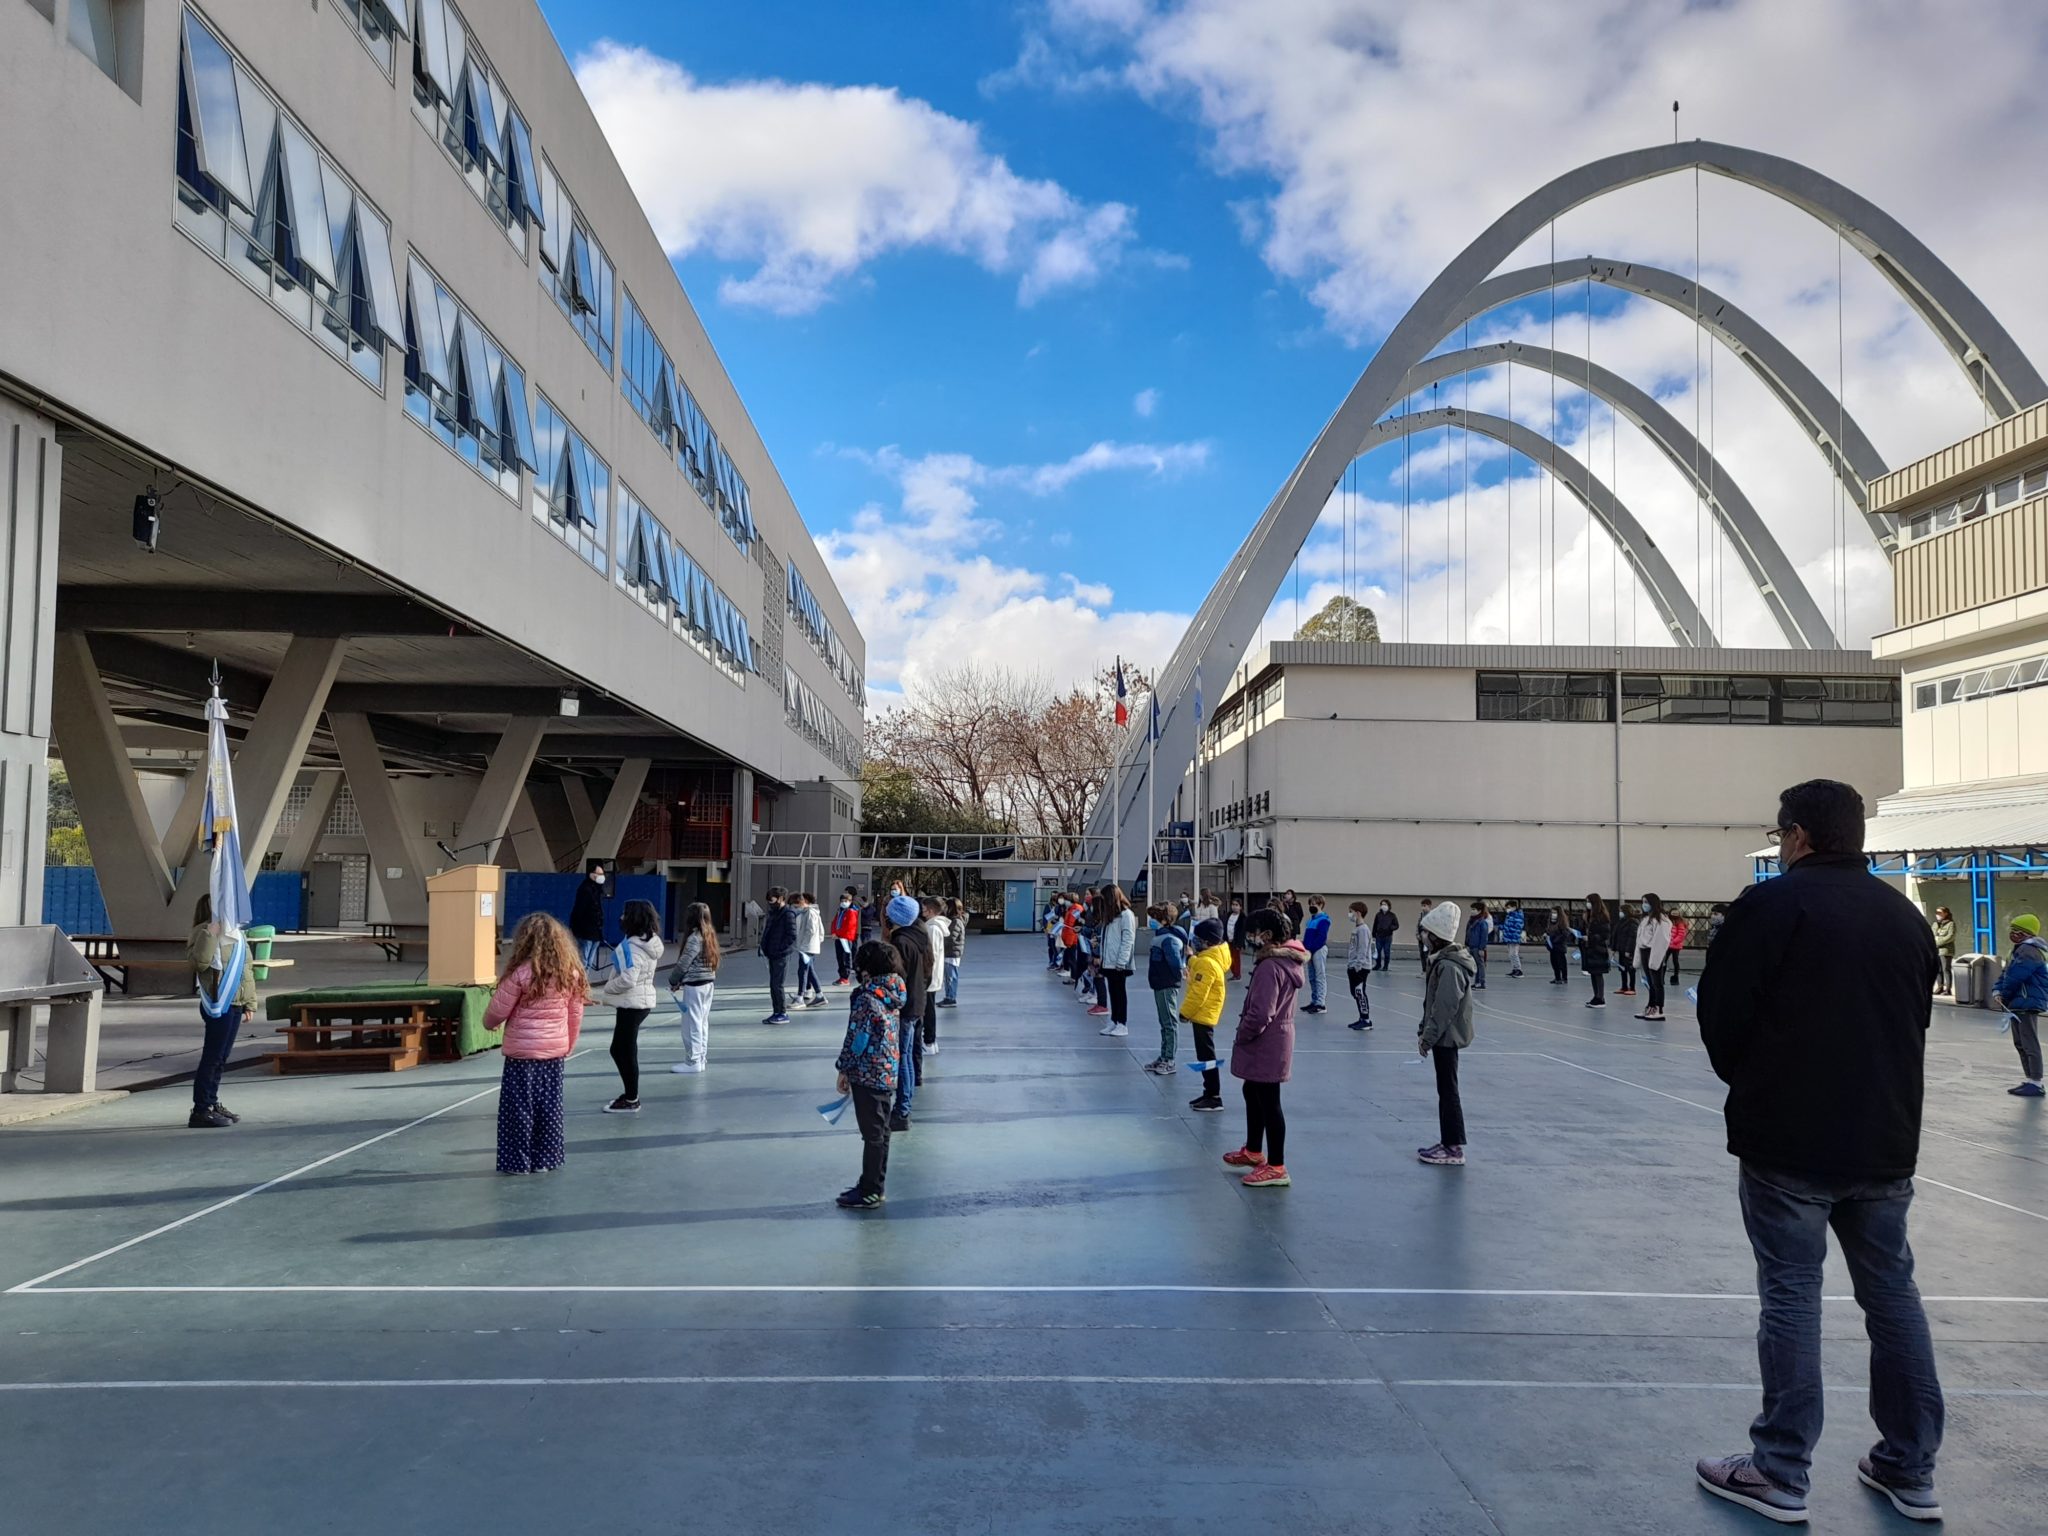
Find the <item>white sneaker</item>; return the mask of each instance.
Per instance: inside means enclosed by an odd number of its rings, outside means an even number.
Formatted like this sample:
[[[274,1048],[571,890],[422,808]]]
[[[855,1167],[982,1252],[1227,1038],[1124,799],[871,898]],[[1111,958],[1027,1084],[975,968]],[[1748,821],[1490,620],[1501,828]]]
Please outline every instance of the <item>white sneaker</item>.
[[[1128,1035],[1128,1026],[1121,1024],[1113,1024],[1102,1032],[1105,1036],[1116,1037],[1124,1037]]]
[[[671,1069],[672,1073],[680,1075],[701,1074],[706,1070],[704,1063],[686,1062],[675,1063]]]
[[[923,1053],[927,1056],[934,1056],[939,1054],[939,1044],[936,1040],[923,1046]]]

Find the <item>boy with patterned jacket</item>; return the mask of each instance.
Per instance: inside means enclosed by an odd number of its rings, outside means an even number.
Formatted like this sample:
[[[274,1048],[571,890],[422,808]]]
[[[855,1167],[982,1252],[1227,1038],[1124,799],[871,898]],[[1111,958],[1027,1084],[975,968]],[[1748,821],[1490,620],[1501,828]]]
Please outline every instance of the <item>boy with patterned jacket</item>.
[[[871,940],[856,955],[857,982],[850,996],[849,1026],[836,1065],[840,1091],[850,1094],[863,1144],[862,1174],[857,1184],[836,1197],[841,1208],[868,1210],[883,1204],[891,1118],[898,1086],[904,1008],[907,1000],[898,952],[889,944]]]

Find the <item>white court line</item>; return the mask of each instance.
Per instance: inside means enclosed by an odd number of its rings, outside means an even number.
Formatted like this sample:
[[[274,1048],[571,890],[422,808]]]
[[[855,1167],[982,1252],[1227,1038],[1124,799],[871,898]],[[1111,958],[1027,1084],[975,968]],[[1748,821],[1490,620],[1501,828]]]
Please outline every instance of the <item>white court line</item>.
[[[31,1294],[47,1281],[58,1278],[184,1226],[321,1167],[502,1090],[502,1082],[479,1091],[407,1123],[364,1140],[139,1235],[7,1289],[2,1295]],[[573,1060],[593,1049],[587,1047],[566,1059]]]
[[[548,1378],[436,1378],[125,1380],[0,1383],[0,1394],[99,1391],[419,1390],[753,1386],[893,1386],[1028,1385],[1161,1387],[1370,1388],[1672,1392],[1759,1392],[1755,1382],[1567,1381],[1500,1379],[1386,1379],[1367,1377],[1258,1377],[1010,1374],[813,1375],[733,1375]],[[1946,1398],[2040,1399],[2048,1397],[2048,1389],[1943,1387]],[[1866,1387],[1846,1384],[1826,1388],[1832,1392],[1866,1394]]]
[[[1552,1060],[1584,1073],[1619,1084],[1632,1087],[1719,1116],[1724,1112],[1716,1108],[1645,1085],[1597,1071],[1559,1057],[1548,1056]],[[1982,1194],[1932,1178],[1917,1172],[1914,1181],[1961,1195],[2004,1210],[2048,1223],[2048,1215],[2006,1203]]]
[[[1672,1292],[1604,1290],[1215,1285],[1167,1283],[1042,1284],[689,1284],[504,1284],[368,1283],[356,1284],[41,1286],[4,1293],[37,1296],[242,1294],[679,1295],[810,1295],[833,1296],[902,1295],[1073,1295],[1180,1294],[1188,1295],[1503,1299],[1755,1303],[1755,1295],[1745,1292]],[[2048,1306],[2048,1296],[1923,1296],[1926,1303]],[[1824,1303],[1853,1304],[1854,1295],[1827,1295]]]

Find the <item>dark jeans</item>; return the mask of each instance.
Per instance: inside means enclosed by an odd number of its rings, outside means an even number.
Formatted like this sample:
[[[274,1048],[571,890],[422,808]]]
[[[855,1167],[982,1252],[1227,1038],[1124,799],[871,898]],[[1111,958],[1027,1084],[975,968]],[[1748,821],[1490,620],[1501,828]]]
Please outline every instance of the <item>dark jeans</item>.
[[[843,983],[850,981],[853,950],[850,942],[843,939],[835,939],[838,981]]]
[[[822,994],[822,987],[811,959],[807,954],[799,951],[796,958],[797,964],[797,995],[800,1000],[810,993]]]
[[[1447,1147],[1463,1147],[1466,1143],[1466,1132],[1459,1083],[1459,1048],[1439,1045],[1431,1048],[1439,1100],[1440,1142]]]
[[[1681,978],[1681,966],[1682,950],[1674,949],[1669,954],[1671,984],[1676,985]]]
[[[1592,989],[1592,1002],[1605,1002],[1605,971],[1592,971],[1588,973]]]
[[[1622,992],[1632,992],[1635,988],[1636,968],[1632,958],[1625,960],[1617,960],[1618,982],[1618,990]]]
[[[1648,987],[1649,995],[1646,1010],[1662,1010],[1664,1006],[1665,981],[1662,965],[1652,966],[1648,963],[1648,951],[1644,949],[1642,953],[1643,961],[1643,975]]]
[[[1215,1027],[1193,1023],[1192,1028],[1196,1061],[1214,1063],[1217,1059],[1214,1043]],[[1203,1091],[1204,1095],[1211,1098],[1220,1098],[1220,1072],[1212,1067],[1202,1073]]]
[[[1485,985],[1486,975],[1487,949],[1484,945],[1471,947],[1470,951],[1475,961],[1475,971],[1474,984],[1480,986]]]
[[[1286,1126],[1280,1098],[1281,1084],[1245,1081],[1242,1085],[1247,1121],[1246,1148],[1254,1153],[1264,1150],[1270,1163],[1284,1167]]]
[[[1568,946],[1560,941],[1547,944],[1554,980],[1561,983],[1567,980]]]
[[[791,952],[767,955],[772,1006],[771,1015],[785,1015],[788,1009],[787,980]]]
[[[936,1043],[937,1033],[936,992],[928,991],[925,997],[921,1022],[922,1044],[928,1046]]]
[[[894,1094],[892,1090],[852,1083],[850,1089],[857,1127],[863,1142],[862,1169],[857,1187],[863,1195],[883,1194],[889,1152],[890,1132],[888,1128]]]
[[[613,1035],[609,1053],[620,1075],[624,1097],[636,1100],[639,1096],[639,1074],[638,1039],[640,1028],[651,1012],[647,1009],[621,1007],[616,1012]]]
[[[1871,1345],[1869,1407],[1882,1437],[1869,1455],[1882,1480],[1910,1487],[1930,1487],[1946,1416],[1929,1331],[1916,1285],[1906,1228],[1913,1182],[1821,1178],[1744,1163],[1738,1180],[1744,1221],[1756,1258],[1761,1311],[1757,1339],[1764,1402],[1750,1430],[1758,1471],[1803,1494],[1808,1490],[1811,1452],[1823,1428],[1822,1287],[1828,1232],[1832,1228],[1846,1263]]]
[[[1128,1024],[1128,982],[1131,972],[1119,970],[1103,972],[1106,981],[1111,1022],[1117,1024]]]
[[[1370,969],[1347,968],[1347,981],[1358,1010],[1358,1021],[1370,1023],[1371,1015],[1368,988]]]
[[[1374,938],[1374,961],[1373,968],[1377,970],[1389,969],[1392,943],[1391,936]]]
[[[2028,1081],[2041,1082],[2043,1075],[2043,1058],[2039,1039],[2038,1026],[2041,1015],[2037,1012],[2013,1010],[2011,1016],[2010,1034],[2021,1061],[2023,1073]]]
[[[894,1113],[907,1117],[911,1114],[923,1053],[923,1046],[919,1028],[911,1027],[906,1030],[899,1056],[898,1084],[895,1095]]]
[[[220,1080],[242,1025],[248,1017],[248,1011],[238,1006],[230,1006],[221,1019],[210,1018],[202,1008],[204,1032],[201,1054],[193,1079],[193,1102],[195,1109],[207,1109],[217,1102]]]

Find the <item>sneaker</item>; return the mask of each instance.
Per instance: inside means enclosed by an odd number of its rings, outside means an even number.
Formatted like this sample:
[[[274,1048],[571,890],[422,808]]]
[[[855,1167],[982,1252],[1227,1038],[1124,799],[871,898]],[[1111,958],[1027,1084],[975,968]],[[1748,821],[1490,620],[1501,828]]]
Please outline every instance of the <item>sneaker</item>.
[[[1463,1148],[1439,1144],[1417,1150],[1418,1161],[1435,1166],[1463,1166],[1465,1161]]]
[[[939,1008],[952,1008],[957,1007],[957,1000],[947,999],[940,999],[935,1006]]]
[[[1171,1077],[1175,1075],[1176,1069],[1175,1064],[1171,1061],[1162,1059],[1146,1065],[1145,1071],[1157,1076]]]
[[[896,1113],[891,1116],[889,1123],[889,1128],[892,1134],[901,1134],[909,1132],[911,1128],[911,1121],[908,1115]]]
[[[226,1128],[234,1123],[223,1115],[218,1113],[212,1106],[203,1109],[195,1107],[188,1118],[188,1128]]]
[[[1589,1008],[1605,1008],[1607,1005],[1604,999],[1595,999],[1587,1002],[1585,1006]]]
[[[836,1198],[836,1204],[841,1208],[847,1209],[870,1210],[880,1207],[885,1201],[885,1196],[881,1193],[864,1194],[856,1187],[841,1192]]]
[[[1105,1036],[1115,1038],[1122,1038],[1128,1036],[1128,1027],[1124,1024],[1114,1023],[1100,1033]]]
[[[670,1069],[672,1073],[680,1075],[687,1075],[703,1073],[706,1069],[704,1063],[684,1061],[674,1064]]]
[[[621,1095],[605,1106],[603,1112],[609,1114],[636,1114],[640,1112],[641,1106],[639,1099]]]
[[[2040,1083],[2029,1081],[2024,1081],[2006,1091],[2014,1096],[2037,1098],[2044,1097],[2044,1086]]]
[[[940,1049],[938,1041],[934,1040],[923,1045],[922,1054],[927,1057],[936,1056]]]
[[[1369,1031],[1374,1027],[1372,1021],[1368,1019],[1361,1019],[1352,1023],[1348,1027],[1355,1031]]]
[[[1241,1184],[1250,1188],[1287,1188],[1292,1184],[1284,1165],[1267,1163],[1259,1166],[1240,1180]]]
[[[1525,973],[1520,968],[1509,972],[1510,979],[1522,977]]]
[[[1631,997],[1637,995],[1635,988],[1630,987],[1618,989],[1615,995],[1619,997]]]
[[[782,1025],[790,1022],[790,1015],[786,1013],[778,1013],[767,1017],[761,1021],[763,1025]]]
[[[1477,981],[1473,983],[1472,990],[1482,990],[1486,989],[1486,983],[1483,981]]]
[[[1089,1016],[1106,1016],[1110,1011],[1106,1005],[1096,1004],[1089,1007],[1087,1011]]]
[[[241,1123],[241,1117],[219,1101],[215,1101],[210,1107],[214,1114],[223,1117],[231,1124],[237,1124]]]
[[[811,997],[804,1006],[811,1008],[822,1007],[826,1005],[827,1000],[822,992]]]
[[[1230,1167],[1251,1168],[1262,1167],[1267,1162],[1264,1153],[1254,1153],[1243,1147],[1222,1155],[1222,1162]]]
[[[1664,1015],[1659,1011],[1652,1010],[1639,1013],[1633,1017],[1642,1021],[1663,1021]]]
[[[1696,1463],[1696,1475],[1700,1487],[1713,1494],[1780,1523],[1804,1523],[1809,1516],[1803,1496],[1778,1484],[1756,1470],[1749,1455],[1743,1454],[1722,1458],[1702,1459]]]
[[[1897,1512],[1909,1519],[1924,1521],[1940,1521],[1943,1517],[1938,1500],[1932,1487],[1910,1487],[1886,1481],[1881,1478],[1870,1457],[1864,1456],[1858,1462],[1858,1478],[1863,1485],[1886,1496]]]
[[[1310,1014],[1320,1014],[1327,1011],[1325,1005],[1311,1003],[1303,1008],[1302,1012]]]
[[[1204,1094],[1189,1100],[1189,1107],[1196,1112],[1220,1112],[1225,1108],[1222,1099],[1218,1096]]]

